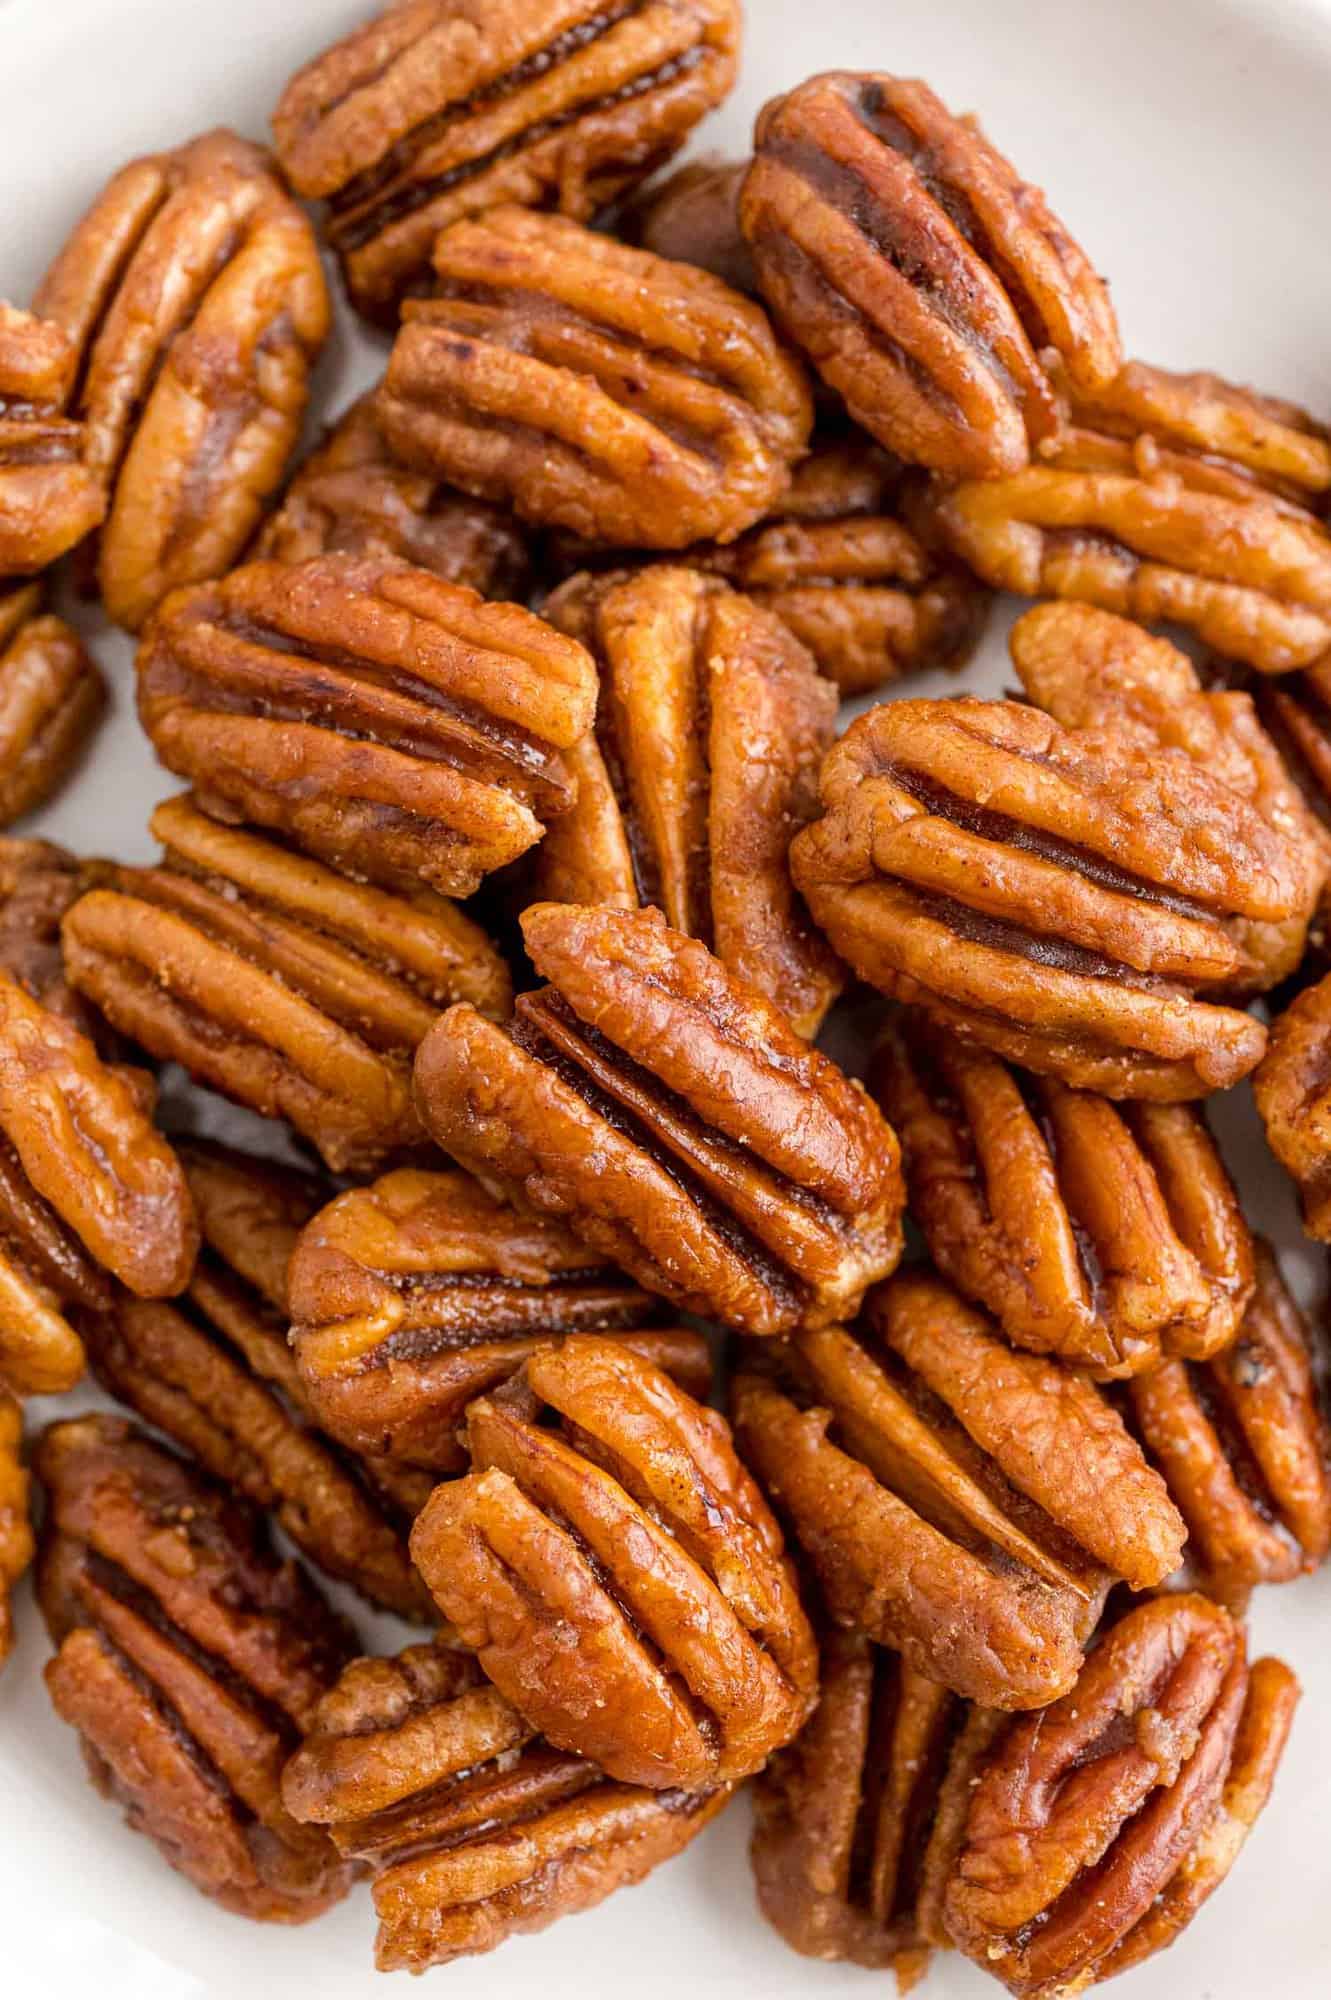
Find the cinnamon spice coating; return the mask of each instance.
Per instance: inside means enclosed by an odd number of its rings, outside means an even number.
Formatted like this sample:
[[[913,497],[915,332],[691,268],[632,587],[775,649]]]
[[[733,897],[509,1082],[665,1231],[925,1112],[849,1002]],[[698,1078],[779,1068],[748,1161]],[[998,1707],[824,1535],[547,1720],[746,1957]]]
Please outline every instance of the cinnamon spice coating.
[[[0,826],[6,826],[41,805],[60,787],[83,751],[106,705],[106,686],[101,671],[69,623],[45,610],[41,584],[0,587]]]
[[[22,1454],[23,1425],[19,1404],[0,1388],[0,1670],[13,1647],[12,1592],[32,1561],[34,1545],[29,1513],[29,1481]]]
[[[60,325],[0,301],[0,578],[39,571],[50,565],[99,525],[105,509],[105,494],[96,473],[85,462],[85,427],[67,413],[78,359],[74,345]]]
[[[1321,1241],[1331,1241],[1331,1092],[1327,1051],[1331,1046],[1331,974],[1299,993],[1272,1025],[1269,1049],[1253,1079],[1254,1095],[1272,1153],[1294,1180],[1306,1233]]]

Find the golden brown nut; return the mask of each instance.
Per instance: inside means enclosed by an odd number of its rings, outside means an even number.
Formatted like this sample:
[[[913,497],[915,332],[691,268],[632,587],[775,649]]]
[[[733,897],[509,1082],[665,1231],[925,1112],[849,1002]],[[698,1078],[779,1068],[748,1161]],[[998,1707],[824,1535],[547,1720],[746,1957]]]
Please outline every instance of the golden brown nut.
[[[196,1080],[265,1115],[285,1117],[316,1146],[333,1171],[373,1170],[390,1151],[421,1141],[410,1097],[410,1058],[440,1009],[460,995],[498,1016],[509,1010],[508,971],[483,931],[455,905],[425,888],[399,895],[351,881],[262,837],[218,824],[182,795],[157,807],[150,826],[167,851],[158,868],[115,867],[68,912],[63,928],[68,977],[124,1033],[161,1060],[179,1062]]]
[[[0,1668],[13,1648],[11,1593],[32,1560],[34,1545],[29,1516],[29,1482],[22,1455],[22,1417],[18,1404],[0,1388]]]
[[[630,240],[658,256],[705,269],[741,293],[756,294],[758,287],[752,258],[739,223],[739,195],[750,164],[747,159],[733,162],[712,157],[692,160],[643,192],[620,219],[622,232]]]
[[[1197,1595],[1166,1596],[1132,1610],[1102,1639],[1073,1690],[1036,1716],[1014,1719],[974,1791],[963,1846],[945,1904],[945,1921],[958,1946],[1025,2000],[1055,2000],[1126,1968],[1168,1944],[1227,1873],[1269,1792],[1299,1693],[1294,1675],[1278,1659],[1246,1664],[1243,1634],[1225,1611]]]
[[[910,1208],[938,1268],[967,1296],[985,1306],[1014,1344],[1082,1366],[1099,1380],[1140,1375],[1167,1356],[1203,1360],[1232,1341],[1253,1290],[1253,1247],[1236,1195],[1201,1112],[1188,1105],[1122,1104],[1026,1073],[935,1029],[914,1012],[905,1015],[878,1054],[872,1082],[901,1140]]]
[[[1331,1438],[1314,1360],[1312,1331],[1286,1288],[1269,1247],[1260,1245],[1256,1291],[1233,1343],[1201,1365],[1176,1359],[1131,1384],[1131,1405],[1137,1429],[1189,1527],[1188,1562],[1209,1594],[1240,1611],[1251,1589],[1262,1582],[1284,1582],[1315,1569],[1331,1551]]]
[[[78,350],[78,384],[70,409],[86,426],[86,466],[110,498],[98,556],[98,581],[106,609],[117,622],[136,631],[169,590],[224,573],[248,542],[297,442],[306,406],[310,372],[330,328],[330,305],[315,238],[303,211],[284,193],[264,152],[228,132],[215,131],[171,152],[137,158],[115,176],[79,222],[38,289],[34,308],[60,325]]]
[[[308,1738],[286,1766],[283,1799],[295,1818],[325,1826],[341,1851],[369,1860],[376,1872],[374,1898],[380,1921],[376,1958],[379,1970],[420,1970],[496,1947],[511,1935],[543,1929],[558,1918],[593,1907],[617,1888],[630,1886],[685,1846],[729,1800],[729,1787],[690,1797],[615,1784],[584,1759],[550,1749],[482,1676],[469,1655],[415,1645],[392,1659],[355,1660],[320,1704]]]
[[[545,822],[573,806],[577,787],[568,755],[591,728],[596,705],[596,671],[582,648],[518,605],[484,604],[474,592],[385,557],[325,556],[297,565],[253,562],[220,582],[174,596],[146,634],[138,656],[139,714],[163,764],[193,782],[207,811],[271,828],[340,870],[411,891],[424,883],[446,895],[469,895],[488,871],[514,860],[541,839]]]
[[[776,1523],[737,1457],[724,1417],[699,1405],[657,1368],[618,1342],[581,1335],[532,1355],[516,1377],[468,1410],[467,1436],[475,1472],[438,1487],[412,1529],[411,1551],[437,1602],[496,1686],[553,1745],[587,1757],[623,1783],[698,1793],[746,1776],[803,1726],[817,1690],[817,1652]]]
[[[587,647],[601,672],[597,738],[580,752],[578,803],[551,831],[536,858],[536,890],[550,900],[608,904],[623,909],[657,904],[672,927],[701,939],[730,970],[765,994],[804,1035],[813,1036],[844,983],[841,968],[792,889],[786,859],[790,836],[817,813],[817,768],[834,735],[837,695],[781,621],[720,582],[684,568],[656,565],[637,571],[573,577],[545,603],[544,616]]]
[[[38,1582],[40,1601],[57,1650],[44,1676],[58,1715],[79,1732],[94,1785],[124,1808],[128,1824],[152,1838],[167,1861],[225,1908],[256,1919],[299,1923],[317,1915],[346,1892],[352,1875],[323,1833],[302,1826],[281,1806],[281,1767],[352,1652],[352,1636],[297,1565],[276,1561],[258,1516],[119,1418],[96,1416],[50,1426],[39,1443],[35,1464],[49,1500]]]
[[[1066,730],[1025,704],[962,699],[945,702],[897,700],[861,715],[825,758],[819,783],[826,815],[795,837],[790,856],[793,878],[831,942],[864,980],[896,998],[921,1005],[942,1024],[1029,1068],[1114,1096],[1186,1099],[1235,1082],[1257,1065],[1266,1031],[1247,1014],[1196,999],[1196,991],[1233,978],[1246,962],[1227,925],[1235,918],[1281,922],[1303,906],[1310,859],[1305,844],[1279,835],[1253,806],[1178,750],[1150,750],[1114,730]]]
[[[705,1337],[685,1329],[654,1326],[655,1302],[614,1269],[596,1266],[580,1240],[557,1220],[520,1213],[489,1195],[468,1173],[401,1170],[340,1196],[307,1223],[294,1247],[290,1269],[291,1340],[305,1393],[324,1427],[352,1448],[449,1473],[467,1469],[466,1451],[457,1431],[469,1402],[501,1385],[536,1349],[578,1332],[613,1332],[699,1397],[707,1395],[711,1364]]]
[[[651,0],[643,6],[600,0],[513,0],[501,12],[482,0],[397,0],[298,71],[287,86],[272,119],[279,159],[298,194],[329,200],[328,236],[340,254],[351,296],[363,312],[392,323],[397,299],[425,276],[437,234],[452,222],[505,202],[523,203],[587,220],[672,156],[702,117],[729,92],[736,72],[741,11],[736,0]]]
[[[1253,1079],[1253,1091],[1271,1150],[1296,1183],[1305,1231],[1318,1240],[1331,1241],[1331,1041],[1331,978],[1330,974],[1299,994],[1272,1025],[1269,1049]]]
[[[872,1295],[861,1335],[833,1326],[756,1353],[735,1387],[734,1416],[738,1446],[811,1560],[834,1619],[900,1651],[910,1667],[989,1707],[1040,1706],[1072,1684],[1111,1581],[1152,1588],[1177,1568],[1185,1536],[1183,1521],[1114,1408],[1087,1379],[1052,1362],[1010,1349],[991,1322],[928,1272],[905,1272]]]
[[[100,481],[84,461],[85,428],[65,413],[73,390],[78,357],[74,345],[59,325],[0,302],[0,577],[43,570],[97,527],[104,513],[105,497]]]
[[[804,1042],[777,1010],[697,943],[668,928],[659,913],[534,903],[521,919],[529,954],[551,985],[519,998],[514,1025],[506,1034],[464,1007],[452,1008],[422,1044],[416,1064],[416,1096],[424,1124],[446,1152],[520,1205],[560,1218],[596,1253],[675,1305],[756,1335],[830,1322],[854,1312],[869,1285],[892,1270],[900,1254],[902,1195],[896,1139],[862,1088]]]
[[[696,540],[730,541],[779,501],[809,438],[813,410],[802,368],[779,344],[762,309],[704,271],[635,250],[560,218],[506,206],[447,230],[435,248],[436,291],[428,301],[408,302],[375,410],[392,447],[405,459],[478,496],[511,504],[522,518],[612,546],[679,549]]]
[[[6,825],[44,803],[60,786],[82,752],[106,704],[106,686],[99,668],[71,625],[44,609],[41,584],[0,587],[0,825]]]
[[[1019,471],[1033,446],[1060,426],[1057,399],[1040,354],[1055,349],[1076,379],[1093,386],[1113,379],[1121,360],[1117,327],[1106,290],[1075,241],[972,121],[954,118],[924,83],[878,74],[835,72],[815,77],[765,107],[756,124],[756,158],[741,193],[740,218],[764,294],[779,321],[864,428],[907,459],[941,471],[983,478]]]

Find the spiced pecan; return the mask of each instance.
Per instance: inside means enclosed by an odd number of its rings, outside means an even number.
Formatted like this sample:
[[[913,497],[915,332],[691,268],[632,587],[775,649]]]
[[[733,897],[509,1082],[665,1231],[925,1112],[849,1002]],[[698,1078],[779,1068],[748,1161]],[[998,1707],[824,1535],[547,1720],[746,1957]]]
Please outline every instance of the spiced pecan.
[[[735,1385],[736,1441],[813,1564],[834,1619],[900,1651],[909,1666],[987,1707],[1020,1708],[1045,1703],[1072,1684],[1111,1581],[1152,1588],[1178,1567],[1185,1524],[1117,1412],[1088,1379],[1053,1362],[1009,1348],[991,1322],[930,1273],[912,1271],[874,1292],[859,1335],[844,1327],[823,1328],[756,1354]]]
[[[1286,770],[1329,840],[1331,817],[1331,662],[1309,666],[1306,670],[1259,683],[1253,690],[1259,716],[1277,746]]]
[[[294,1247],[290,1270],[291,1339],[304,1390],[324,1427],[351,1447],[444,1472],[465,1471],[468,1458],[457,1431],[468,1403],[505,1381],[536,1349],[578,1332],[613,1333],[697,1395],[705,1396],[711,1375],[705,1337],[685,1329],[654,1326],[655,1302],[614,1269],[597,1267],[576,1235],[554,1219],[516,1212],[462,1171],[428,1172],[407,1168],[338,1197],[311,1220]]]
[[[1109,295],[1074,239],[973,122],[954,118],[924,83],[880,74],[835,72],[815,77],[765,107],[756,124],[755,159],[740,196],[740,219],[764,294],[777,318],[864,428],[909,460],[946,472],[986,478],[1025,466],[1033,444],[1057,433],[1060,409],[1040,353],[1053,348],[1077,380],[1095,386],[1113,379],[1122,357]]]
[[[517,0],[500,12],[480,0],[398,0],[303,67],[288,83],[272,120],[278,155],[297,193],[329,201],[327,231],[342,260],[349,291],[362,312],[392,323],[398,297],[426,275],[436,236],[455,220],[506,202],[527,203],[585,220],[629,190],[681,147],[697,122],[727,94],[735,78],[740,22],[738,0]]]
[[[435,249],[436,289],[429,301],[408,301],[375,410],[392,447],[405,459],[483,498],[508,503],[525,519],[612,546],[679,549],[696,540],[730,541],[779,501],[808,440],[813,410],[801,365],[780,346],[762,309],[707,273],[616,242],[564,219],[506,206],[446,230]]]
[[[4,1664],[13,1646],[12,1591],[30,1564],[34,1547],[29,1515],[29,1482],[22,1455],[22,1417],[18,1403],[0,1388],[0,1668]]]
[[[63,781],[85,747],[106,703],[106,686],[98,666],[70,624],[44,609],[41,585],[0,586],[0,825],[6,825],[44,803]]]
[[[649,186],[628,208],[621,220],[625,234],[634,242],[660,256],[707,270],[741,293],[756,294],[758,287],[752,257],[739,224],[739,198],[750,160],[731,161],[710,157],[690,161],[659,183]]]
[[[1101,1640],[1073,1690],[1035,1716],[1013,1719],[973,1792],[963,1848],[945,1902],[945,1921],[958,1946],[1025,2000],[1053,2000],[1109,1976],[1169,1943],[1226,1874],[1268,1794],[1298,1696],[1297,1681],[1283,1663],[1269,1658],[1247,1668],[1243,1634],[1224,1610],[1198,1595],[1161,1597],[1130,1612]]]
[[[589,1248],[677,1306],[758,1335],[829,1322],[853,1313],[869,1284],[891,1271],[900,1253],[902,1197],[896,1139],[863,1089],[801,1039],[774,1006],[655,912],[533,903],[521,919],[528,952],[549,986],[520,997],[511,1030],[499,1030],[466,1006],[450,1009],[420,1047],[415,1088],[422,1120],[444,1150],[494,1188],[571,1226]]]
[[[0,577],[42,570],[98,527],[106,502],[100,480],[84,461],[84,427],[66,413],[78,362],[75,347],[60,325],[0,302]]]
[[[133,160],[112,179],[76,226],[37,290],[35,309],[60,325],[77,350],[77,379],[69,411],[86,425],[86,466],[109,498],[97,559],[98,583],[107,610],[117,622],[136,631],[170,589],[224,573],[250,538],[297,442],[308,396],[309,374],[330,328],[330,305],[315,238],[302,210],[284,193],[263,151],[227,132],[217,130],[173,151]]]
[[[520,606],[484,603],[475,592],[383,556],[324,556],[296,565],[259,561],[171,600],[145,636],[138,657],[139,714],[162,762],[197,785],[200,802],[216,815],[268,826],[340,870],[410,891],[424,884],[447,895],[470,895],[487,872],[514,859],[540,840],[545,822],[573,806],[577,789],[567,755],[590,729],[596,708],[596,671],[582,648]]]
[[[1254,1284],[1252,1243],[1235,1192],[1200,1111],[1188,1105],[1123,1104],[1024,1072],[933,1028],[911,1010],[878,1051],[872,1080],[901,1140],[910,1209],[940,1270],[965,1294],[985,1306],[1014,1344],[1074,1363],[1101,1380],[1140,1375],[1167,1356],[1203,1360],[1233,1340]]]
[[[317,1915],[346,1891],[352,1875],[322,1832],[300,1825],[280,1803],[281,1768],[354,1648],[351,1635],[296,1564],[277,1562],[258,1516],[122,1420],[98,1415],[51,1426],[40,1439],[35,1464],[49,1501],[38,1579],[41,1604],[57,1650],[45,1673],[56,1712],[80,1734],[92,1780],[195,1886],[235,1912],[259,1919],[298,1922]]]
[[[1197,998],[1197,991],[1235,977],[1247,963],[1228,927],[1234,918],[1282,922],[1302,906],[1309,858],[1302,845],[1281,836],[1250,803],[1176,749],[1152,750],[1113,729],[1066,729],[1023,703],[897,700],[856,720],[825,758],[819,783],[826,815],[796,836],[789,854],[793,878],[831,942],[862,979],[895,997],[922,1005],[941,1023],[1031,1069],[1115,1096],[1186,1099],[1235,1082],[1255,1066],[1265,1048],[1265,1030],[1247,1014]]]
[[[455,905],[424,887],[400,895],[352,881],[267,839],[216,823],[184,795],[158,806],[150,825],[167,852],[159,868],[110,868],[64,917],[67,976],[124,1033],[161,1060],[180,1062],[195,1079],[266,1115],[285,1117],[314,1144],[334,1171],[372,1170],[388,1152],[421,1140],[410,1097],[410,1057],[441,1008],[461,994],[496,1015],[506,1013],[511,995],[507,970],[483,931]]]
[[[1331,1241],[1331,1041],[1331,978],[1330,974],[1298,994],[1272,1025],[1269,1049],[1253,1079],[1254,1094],[1271,1150],[1296,1183],[1305,1231],[1318,1240]]]
[[[0,835],[0,965],[37,1001],[70,1019],[96,1040],[95,1013],[73,994],[64,978],[60,941],[60,919],[88,885],[87,866],[54,842]]]
[[[697,1793],[748,1775],[800,1729],[816,1693],[817,1653],[777,1527],[754,1481],[737,1460],[726,1419],[696,1403],[662,1371],[617,1341],[575,1335],[558,1348],[540,1349],[502,1388],[470,1405],[466,1427],[474,1473],[438,1487],[412,1529],[411,1551],[437,1602],[496,1686],[553,1745],[587,1757],[622,1783]]]

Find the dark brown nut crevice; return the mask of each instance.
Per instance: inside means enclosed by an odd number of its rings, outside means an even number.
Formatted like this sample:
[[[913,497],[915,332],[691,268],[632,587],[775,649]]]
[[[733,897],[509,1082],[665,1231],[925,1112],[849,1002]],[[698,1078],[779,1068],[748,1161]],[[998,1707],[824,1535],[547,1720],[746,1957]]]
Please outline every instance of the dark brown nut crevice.
[[[523,931],[532,959],[551,986],[520,998],[512,1032],[497,1030],[467,1008],[450,1009],[420,1048],[415,1087],[422,1120],[444,1150],[512,1200],[565,1221],[591,1249],[676,1306],[758,1335],[832,1321],[854,1312],[867,1287],[893,1269],[900,1254],[902,1194],[895,1137],[862,1088],[801,1039],[776,1009],[696,943],[669,929],[659,913],[534,903],[523,915]]]
[[[100,480],[84,461],[86,441],[83,425],[66,414],[79,357],[61,325],[0,302],[0,577],[37,572],[49,566],[98,526],[105,510],[105,496]]]
[[[18,1403],[0,1387],[0,1669],[4,1664],[13,1646],[12,1592],[32,1561],[34,1544],[29,1512],[29,1481],[22,1454],[23,1429],[21,1412]]]
[[[71,625],[44,609],[40,584],[6,589],[0,584],[0,826],[7,825],[43,804],[61,785],[81,755],[106,705],[106,685],[98,666]]]
[[[1331,978],[1326,977],[1301,992],[1272,1024],[1268,1051],[1253,1079],[1253,1091],[1272,1153],[1293,1179],[1298,1193],[1305,1231],[1322,1242],[1331,1239]]]

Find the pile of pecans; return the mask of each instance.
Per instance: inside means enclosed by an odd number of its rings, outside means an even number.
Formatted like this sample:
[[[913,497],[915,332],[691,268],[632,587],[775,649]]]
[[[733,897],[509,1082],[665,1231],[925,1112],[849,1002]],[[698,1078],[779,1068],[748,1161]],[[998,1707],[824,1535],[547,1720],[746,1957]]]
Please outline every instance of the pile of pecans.
[[[1216,379],[1125,360],[1105,285],[1038,191],[924,84],[875,73],[815,76],[760,113],[753,158],[657,174],[736,78],[738,0],[397,0],[293,77],[273,115],[274,154],[220,131],[123,167],[91,205],[25,309],[0,312],[0,818],[45,800],[80,757],[105,695],[98,667],[44,595],[59,558],[138,641],[138,712],[163,766],[189,786],[154,811],[161,862],[136,868],[11,835],[0,841],[0,1658],[28,1563],[55,1648],[45,1680],[99,1787],[200,1891],[249,1918],[304,1922],[371,1876],[383,1969],[423,1970],[590,1907],[679,1852],[753,1780],[758,1902],[795,1951],[916,1977],[951,1946],[1030,2000],[1075,1993],[1171,1944],[1227,1873],[1272,1787],[1299,1690],[1281,1660],[1248,1661],[1243,1618],[1253,1588],[1306,1575],[1331,1552],[1331,1476],[1318,1340],[1246,1221],[1202,1104],[1251,1075],[1273,1152],[1297,1181],[1309,1235],[1331,1241],[1331,983],[1322,938],[1331,864],[1331,433],[1299,409]],[[305,201],[359,312],[395,332],[384,377],[291,469],[332,305]],[[839,700],[971,655],[995,589],[1042,599],[1013,628],[1011,698],[880,701],[838,735]],[[853,985],[882,996],[864,1082],[814,1044]],[[310,1569],[431,1635],[372,1658]],[[284,1123],[264,1158],[201,1139],[205,1091]],[[71,1391],[87,1371],[128,1413],[68,1417],[23,1441],[24,1399]],[[1150,627],[1164,621],[1200,641],[1201,666]],[[159,1108],[160,1065],[191,1086]]]

